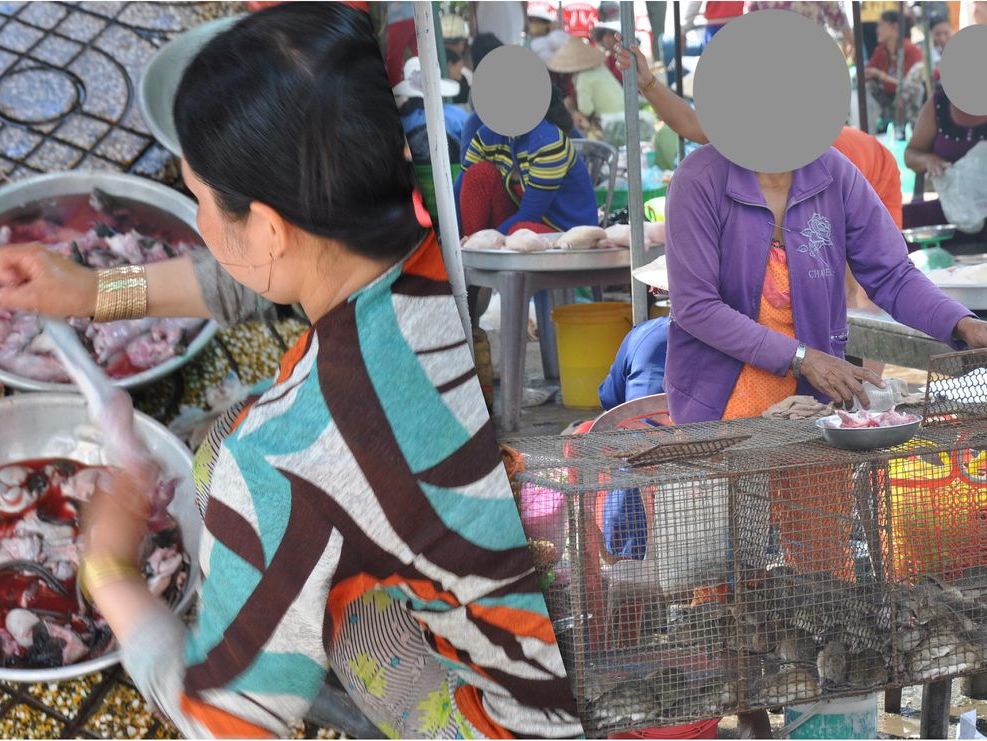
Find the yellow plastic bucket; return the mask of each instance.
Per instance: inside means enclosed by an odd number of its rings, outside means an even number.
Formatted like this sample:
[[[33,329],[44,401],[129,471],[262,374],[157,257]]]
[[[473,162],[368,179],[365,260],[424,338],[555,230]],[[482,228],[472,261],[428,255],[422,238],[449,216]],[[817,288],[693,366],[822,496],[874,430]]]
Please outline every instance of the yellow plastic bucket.
[[[597,302],[562,306],[553,310],[552,317],[555,324],[560,371],[562,400],[565,407],[578,408],[599,408],[598,387],[609,371],[621,342],[632,326],[632,310],[630,304],[618,302]]]

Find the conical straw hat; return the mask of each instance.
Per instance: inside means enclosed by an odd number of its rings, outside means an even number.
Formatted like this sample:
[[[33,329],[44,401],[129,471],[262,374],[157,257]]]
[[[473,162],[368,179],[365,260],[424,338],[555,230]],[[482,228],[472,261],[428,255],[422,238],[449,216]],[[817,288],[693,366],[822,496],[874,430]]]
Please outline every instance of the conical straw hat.
[[[603,64],[605,60],[605,54],[595,47],[577,37],[572,37],[552,56],[547,65],[549,70],[556,73],[566,74],[575,73],[592,69]]]

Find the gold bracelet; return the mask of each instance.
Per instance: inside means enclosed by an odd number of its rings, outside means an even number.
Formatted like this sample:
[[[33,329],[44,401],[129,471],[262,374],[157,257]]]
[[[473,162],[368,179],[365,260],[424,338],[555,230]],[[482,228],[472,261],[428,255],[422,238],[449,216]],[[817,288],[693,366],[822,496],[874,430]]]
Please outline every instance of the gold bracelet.
[[[82,560],[77,577],[83,595],[87,601],[92,601],[91,596],[92,591],[107,585],[124,581],[142,580],[142,575],[136,566],[123,560],[108,556],[86,557]]]
[[[128,265],[109,269],[99,270],[97,274],[97,296],[93,321],[99,323],[144,318],[147,314],[147,284],[145,267],[141,265]]]
[[[657,77],[653,74],[651,80],[642,88],[640,90],[641,93],[645,93],[649,91],[654,88],[657,84]]]

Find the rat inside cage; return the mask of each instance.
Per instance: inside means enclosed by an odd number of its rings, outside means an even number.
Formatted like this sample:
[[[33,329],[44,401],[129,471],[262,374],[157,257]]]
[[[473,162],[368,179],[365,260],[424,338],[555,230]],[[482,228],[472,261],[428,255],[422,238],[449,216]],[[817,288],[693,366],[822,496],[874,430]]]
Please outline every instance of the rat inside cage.
[[[987,438],[982,417],[956,414],[922,430],[911,442],[892,450],[853,452],[827,447],[812,422],[755,419],[628,432],[592,433],[574,437],[528,438],[516,444],[525,464],[516,477],[522,520],[532,542],[553,621],[587,733],[600,737],[616,731],[685,723],[746,711],[870,693],[886,687],[920,684],[987,669]]]

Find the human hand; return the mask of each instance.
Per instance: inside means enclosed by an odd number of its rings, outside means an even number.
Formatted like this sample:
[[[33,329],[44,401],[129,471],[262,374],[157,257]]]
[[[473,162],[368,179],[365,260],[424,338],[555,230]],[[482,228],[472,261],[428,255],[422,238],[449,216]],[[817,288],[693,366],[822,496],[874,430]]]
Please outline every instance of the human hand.
[[[36,243],[3,246],[0,250],[0,309],[11,311],[36,311],[49,316],[61,318],[69,316],[91,316],[95,309],[97,289],[97,275],[95,271],[78,264]]]
[[[987,322],[970,317],[967,317],[959,321],[955,329],[955,335],[965,343],[971,349],[987,347]]]
[[[951,163],[933,153],[929,153],[926,157],[926,170],[929,175],[933,177],[942,177],[947,169],[951,168]]]
[[[878,79],[879,75],[881,74],[879,70],[875,69],[876,68],[867,67],[864,72],[866,80]]]
[[[817,350],[808,348],[801,366],[801,375],[815,388],[827,396],[836,404],[852,405],[855,399],[859,401],[861,408],[869,410],[870,402],[862,384],[866,381],[880,388],[884,388],[885,384],[879,376],[871,370],[855,366],[843,360]]]
[[[155,465],[147,463],[126,468],[106,468],[99,476],[94,495],[83,509],[82,524],[84,535],[84,550],[87,557],[107,557],[121,562],[137,564],[141,548],[147,533],[147,522],[150,510],[150,494],[156,484],[158,471]]]
[[[617,45],[614,50],[618,66],[623,72],[630,68],[632,56],[636,63],[639,86],[644,86],[649,83],[653,76],[646,58],[638,45],[632,45],[628,48],[622,44],[622,38],[619,33],[617,36]]]

